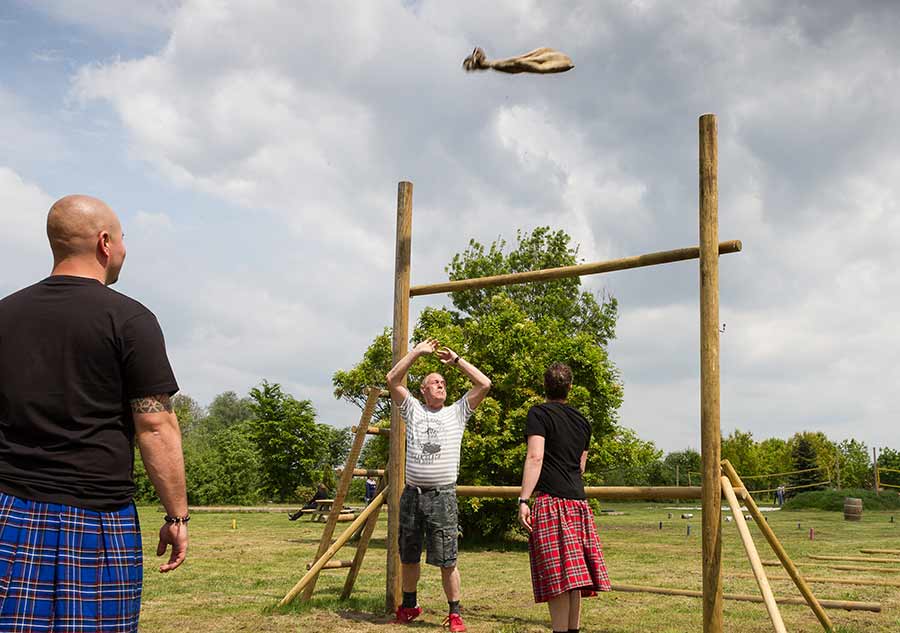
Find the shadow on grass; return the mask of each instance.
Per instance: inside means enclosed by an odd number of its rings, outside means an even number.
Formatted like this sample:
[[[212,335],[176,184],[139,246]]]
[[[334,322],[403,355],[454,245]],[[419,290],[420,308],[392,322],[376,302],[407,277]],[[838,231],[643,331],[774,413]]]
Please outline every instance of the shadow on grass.
[[[365,622],[375,624],[385,624],[393,620],[393,615],[384,614],[384,598],[379,596],[372,596],[352,597],[347,600],[341,600],[337,591],[329,592],[327,590],[307,601],[296,600],[292,603],[284,607],[273,605],[263,609],[263,615],[280,614],[304,614],[314,610],[323,610],[333,612],[343,619],[354,622]]]

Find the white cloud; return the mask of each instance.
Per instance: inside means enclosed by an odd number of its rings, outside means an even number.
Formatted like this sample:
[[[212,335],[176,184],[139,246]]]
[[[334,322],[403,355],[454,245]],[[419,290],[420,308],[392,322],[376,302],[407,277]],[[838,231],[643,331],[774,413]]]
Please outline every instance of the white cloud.
[[[544,223],[565,229],[582,244],[581,257],[596,260],[697,244],[697,115],[708,110],[720,114],[720,237],[744,239],[744,252],[722,258],[723,428],[738,426],[765,435],[816,428],[888,442],[886,397],[899,377],[885,351],[898,346],[891,317],[898,312],[898,258],[891,245],[899,230],[900,172],[892,139],[900,137],[897,27],[900,11],[878,4],[729,3],[683,6],[670,3],[527,3],[318,4],[311,7],[270,0],[252,4],[211,2],[157,3],[133,18],[171,31],[165,47],[140,59],[104,61],[84,67],[75,75],[72,93],[86,109],[109,105],[119,118],[136,157],[183,190],[241,208],[246,215],[237,237],[210,223],[192,230],[189,216],[137,214],[140,231],[168,231],[171,245],[136,235],[128,255],[139,285],[189,272],[193,278],[176,334],[186,391],[216,392],[268,374],[326,399],[333,369],[348,366],[389,319],[396,181],[414,180],[413,284],[440,279],[447,260],[473,237],[484,242]],[[623,304],[618,338],[611,350],[627,384],[623,420],[668,449],[698,442],[696,262],[587,280],[590,289],[610,288]],[[572,54],[577,68],[566,75],[542,78],[463,73],[459,63],[475,44],[501,57],[548,44]],[[109,17],[93,2],[85,19],[102,26]],[[333,418],[332,402],[315,402]]]
[[[46,276],[52,263],[45,231],[46,216],[53,199],[38,186],[22,179],[20,175],[7,167],[0,166],[0,223],[5,228],[0,234],[0,244],[3,250],[4,268],[35,279]],[[3,295],[16,288],[10,285],[11,275],[5,275],[2,282]]]

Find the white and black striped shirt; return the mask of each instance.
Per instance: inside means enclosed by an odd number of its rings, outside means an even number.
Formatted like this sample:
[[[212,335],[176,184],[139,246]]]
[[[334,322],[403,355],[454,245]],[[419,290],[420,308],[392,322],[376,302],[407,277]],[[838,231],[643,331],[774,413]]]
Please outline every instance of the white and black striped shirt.
[[[418,400],[409,394],[400,407],[400,413],[406,424],[406,483],[415,486],[432,487],[456,483],[459,467],[461,443],[467,420],[472,414],[472,410],[465,395],[452,405],[436,411],[429,410]]]

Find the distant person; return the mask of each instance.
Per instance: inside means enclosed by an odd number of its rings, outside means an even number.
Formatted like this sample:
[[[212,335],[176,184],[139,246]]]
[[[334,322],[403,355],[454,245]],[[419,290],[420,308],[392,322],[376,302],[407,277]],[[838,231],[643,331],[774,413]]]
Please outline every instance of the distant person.
[[[47,231],[54,265],[49,277],[0,300],[0,592],[0,631],[131,632],[138,631],[143,567],[141,534],[133,498],[135,491],[132,473],[135,440],[147,472],[166,512],[159,534],[157,556],[172,550],[159,572],[172,571],[184,562],[188,546],[188,509],[180,429],[170,398],[179,390],[167,356],[162,332],[154,314],[138,302],[109,288],[118,279],[126,254],[121,224],[115,213],[100,199],[75,194],[54,202],[47,217]]]
[[[776,489],[776,502],[779,507],[783,506],[785,501],[785,485],[781,483]]]
[[[600,543],[596,532],[593,513],[586,499],[582,477],[585,469],[592,427],[579,411],[566,402],[572,383],[572,370],[564,363],[553,363],[546,371],[544,377],[546,402],[532,407],[528,412],[525,430],[527,450],[519,499],[519,521],[530,534],[529,549],[534,599],[536,603],[548,602],[553,632],[579,632],[581,597],[593,597],[599,591],[609,591],[611,587]],[[532,492],[536,493],[533,512],[529,505]]]
[[[329,495],[328,490],[324,483],[319,483],[317,487],[316,491],[311,499],[304,505],[303,509],[315,509],[317,506],[317,502],[321,500],[328,499]]]
[[[466,630],[460,611],[460,577],[457,565],[458,543],[458,511],[456,491],[462,437],[468,419],[485,398],[492,383],[480,370],[447,347],[443,347],[433,338],[418,344],[391,369],[386,378],[394,405],[398,407],[406,425],[406,485],[402,493],[399,506],[401,575],[403,602],[397,609],[395,623],[409,623],[423,612],[417,601],[417,589],[423,545],[427,544],[426,563],[441,568],[443,587],[450,610],[445,621],[452,633]],[[446,399],[446,381],[441,374],[431,373],[424,377],[420,390],[425,404],[413,397],[402,383],[404,377],[417,359],[433,352],[445,366],[456,366],[474,385],[464,396],[450,406],[443,406]]]
[[[374,499],[377,483],[375,479],[369,476],[365,481],[365,496],[364,500],[366,505],[367,505]]]

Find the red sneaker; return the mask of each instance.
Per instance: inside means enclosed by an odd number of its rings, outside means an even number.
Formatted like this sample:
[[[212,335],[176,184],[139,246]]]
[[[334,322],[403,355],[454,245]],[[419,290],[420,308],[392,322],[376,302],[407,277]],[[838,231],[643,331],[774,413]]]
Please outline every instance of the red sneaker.
[[[401,606],[397,608],[396,615],[394,623],[410,623],[422,613],[422,608],[417,605],[416,607],[410,608]]]
[[[455,613],[450,613],[445,619],[443,623],[444,626],[449,626],[449,631],[454,632],[465,632],[467,629],[460,615]]]

